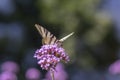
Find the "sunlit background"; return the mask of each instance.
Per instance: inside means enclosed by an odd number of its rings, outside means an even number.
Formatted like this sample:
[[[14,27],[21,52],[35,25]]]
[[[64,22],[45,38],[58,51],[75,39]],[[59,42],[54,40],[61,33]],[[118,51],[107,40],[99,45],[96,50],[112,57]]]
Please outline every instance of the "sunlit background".
[[[65,41],[64,40],[63,46],[66,51],[70,57],[70,62],[66,64],[67,63],[62,63],[58,64],[56,68],[57,72],[55,72],[55,79],[58,80],[120,80],[120,34],[120,1],[118,0],[0,0],[0,80],[51,80],[50,77],[49,72],[41,69],[37,63],[38,61],[33,57],[36,50],[40,48],[42,44],[41,41],[41,37],[38,32],[34,26],[36,23],[42,25],[52,33],[59,39],[63,37],[72,32],[75,32],[75,34]]]

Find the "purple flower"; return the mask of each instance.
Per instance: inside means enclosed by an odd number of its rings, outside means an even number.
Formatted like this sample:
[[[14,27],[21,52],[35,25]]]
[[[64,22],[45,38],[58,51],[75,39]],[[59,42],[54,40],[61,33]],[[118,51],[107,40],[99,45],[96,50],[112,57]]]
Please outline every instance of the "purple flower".
[[[52,44],[50,45],[44,45],[39,49],[36,50],[34,57],[38,59],[39,60],[38,63],[41,67],[41,68],[46,70],[53,69],[54,70],[57,64],[58,63],[62,60],[66,62],[70,61],[69,60],[69,56],[65,53],[65,50],[61,47],[60,47],[56,44]]]
[[[111,64],[109,68],[109,72],[112,74],[120,74],[120,60],[115,61],[113,64]]]
[[[26,72],[25,76],[27,80],[40,80],[42,76],[41,72],[37,69],[35,68],[29,68]]]
[[[1,70],[2,72],[7,71],[15,73],[18,73],[19,71],[19,65],[16,63],[12,61],[8,61],[4,62],[1,66]]]
[[[5,71],[1,73],[0,76],[0,80],[18,80],[16,74],[12,72],[6,71]]]

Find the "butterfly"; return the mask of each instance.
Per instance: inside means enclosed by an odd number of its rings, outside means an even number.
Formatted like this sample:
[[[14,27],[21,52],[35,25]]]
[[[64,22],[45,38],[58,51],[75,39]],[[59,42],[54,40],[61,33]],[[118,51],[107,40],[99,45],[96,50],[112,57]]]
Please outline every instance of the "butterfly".
[[[45,45],[58,44],[60,46],[62,46],[63,41],[67,39],[69,37],[75,33],[73,32],[64,37],[60,39],[57,39],[56,36],[55,36],[49,31],[40,25],[39,24],[35,24],[35,26],[42,37],[42,44]]]

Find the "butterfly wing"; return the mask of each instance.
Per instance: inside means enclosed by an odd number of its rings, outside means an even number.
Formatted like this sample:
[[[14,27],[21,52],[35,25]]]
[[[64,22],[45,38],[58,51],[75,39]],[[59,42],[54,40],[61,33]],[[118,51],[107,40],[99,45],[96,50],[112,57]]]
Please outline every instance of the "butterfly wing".
[[[71,33],[64,37],[59,40],[61,42],[65,41],[65,40],[74,34],[74,32]]]
[[[37,24],[35,24],[35,26],[42,37],[43,39],[42,40],[42,44],[54,44],[58,42],[60,40],[57,40],[55,36],[48,31],[48,30]]]

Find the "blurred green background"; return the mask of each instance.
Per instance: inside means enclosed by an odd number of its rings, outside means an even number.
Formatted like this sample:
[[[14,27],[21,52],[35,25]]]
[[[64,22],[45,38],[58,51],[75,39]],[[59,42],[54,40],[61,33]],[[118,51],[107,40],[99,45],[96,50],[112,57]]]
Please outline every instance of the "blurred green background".
[[[41,71],[43,75],[43,78],[47,71],[43,70],[43,72],[37,63],[37,60],[33,58],[34,53],[37,49],[41,47],[41,37],[38,32],[34,26],[36,23],[42,25],[52,33],[59,39],[63,37],[72,32],[75,32],[73,36],[66,40],[63,44],[63,46],[68,54],[69,54],[71,60],[68,64],[64,64],[66,72],[68,73],[69,79],[70,80],[111,80],[113,79],[108,79],[104,76],[108,75],[108,68],[113,62],[119,58],[118,56],[119,42],[115,36],[116,36],[114,28],[115,24],[113,19],[112,18],[110,13],[104,8],[103,7],[106,2],[104,1],[106,0],[1,0],[0,3],[0,64],[1,64],[6,61],[12,61],[16,62],[19,66],[20,70],[19,74],[17,74],[18,78],[18,80],[25,80],[25,76],[24,76],[27,69],[31,67],[35,67]]]

